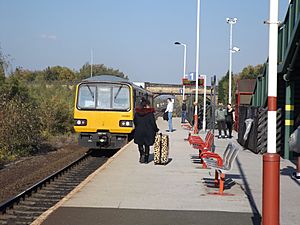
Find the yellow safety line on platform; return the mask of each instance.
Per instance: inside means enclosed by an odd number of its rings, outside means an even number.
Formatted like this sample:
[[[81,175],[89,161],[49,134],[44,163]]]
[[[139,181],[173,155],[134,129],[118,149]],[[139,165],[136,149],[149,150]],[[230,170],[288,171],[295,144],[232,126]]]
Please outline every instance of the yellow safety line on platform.
[[[133,142],[133,140],[128,143],[115,154],[110,158],[99,168],[91,174],[82,182],[66,196],[56,204],[50,208],[38,217],[35,221],[30,224],[32,225],[41,225],[47,218],[50,214],[60,207],[75,194],[95,177],[99,172],[103,170],[117,157],[125,150],[127,146]]]
[[[285,110],[288,111],[294,111],[294,105],[285,105]]]
[[[285,125],[288,126],[293,126],[294,124],[294,120],[285,120]]]

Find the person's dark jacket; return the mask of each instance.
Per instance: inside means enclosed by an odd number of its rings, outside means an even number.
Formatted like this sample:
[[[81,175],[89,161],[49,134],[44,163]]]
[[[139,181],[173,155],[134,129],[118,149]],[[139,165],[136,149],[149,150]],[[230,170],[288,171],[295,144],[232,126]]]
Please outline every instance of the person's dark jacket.
[[[182,103],[182,111],[186,111],[187,110],[186,103]]]
[[[155,136],[157,131],[158,132],[159,131],[158,127],[157,127],[154,115],[154,109],[152,108],[137,108],[136,111],[134,118],[135,131],[134,134],[134,143],[138,144],[139,145],[146,145],[150,146],[154,144]]]
[[[233,120],[233,115],[234,109],[230,109],[232,110],[230,112],[227,108],[226,110],[226,122],[229,123],[233,123],[234,119]]]

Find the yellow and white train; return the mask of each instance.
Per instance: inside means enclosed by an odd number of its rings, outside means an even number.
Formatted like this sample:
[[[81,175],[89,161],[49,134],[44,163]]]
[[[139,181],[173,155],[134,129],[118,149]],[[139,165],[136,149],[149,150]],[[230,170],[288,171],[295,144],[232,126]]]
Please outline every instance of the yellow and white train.
[[[141,87],[136,86],[132,82],[120,77],[109,75],[101,75],[86,79],[77,85],[76,90],[74,113],[74,118],[75,122],[74,127],[75,131],[79,133],[78,141],[80,145],[91,148],[114,149],[120,148],[126,144],[133,134],[134,130],[134,126],[133,121],[135,109],[140,102],[142,98],[148,99],[153,106],[153,95]]]

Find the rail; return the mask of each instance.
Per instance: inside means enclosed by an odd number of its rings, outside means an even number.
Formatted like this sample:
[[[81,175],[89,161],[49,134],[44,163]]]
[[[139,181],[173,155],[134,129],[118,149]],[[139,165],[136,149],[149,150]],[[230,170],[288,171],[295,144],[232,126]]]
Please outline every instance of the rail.
[[[19,194],[0,205],[0,211],[2,214],[6,212],[6,210],[13,207],[13,205],[20,202],[20,200],[24,200],[27,196],[29,196],[34,192],[36,192],[39,188],[43,187],[46,183],[48,183],[61,175],[88,157],[91,153],[91,151],[89,151],[86,153],[78,159],[74,161],[60,170],[45,178],[27,189]]]

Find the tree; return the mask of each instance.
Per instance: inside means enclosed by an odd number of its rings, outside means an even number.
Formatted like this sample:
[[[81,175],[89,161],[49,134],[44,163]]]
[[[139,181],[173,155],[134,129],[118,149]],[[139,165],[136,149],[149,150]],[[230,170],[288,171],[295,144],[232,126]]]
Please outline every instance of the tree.
[[[5,79],[5,71],[7,68],[9,64],[8,59],[7,61],[7,56],[3,54],[1,48],[0,49],[0,85],[2,85]]]
[[[52,67],[47,67],[44,72],[45,72],[45,80],[48,81],[58,81],[56,80],[65,81],[73,81],[75,78],[75,72],[74,72],[70,69],[66,67],[56,66]]]
[[[26,70],[21,67],[17,67],[15,71],[12,75],[13,76],[23,81],[31,82],[35,80],[36,76],[35,72],[29,71],[31,70]]]
[[[104,64],[93,64],[92,69],[93,75],[113,75],[117,76],[127,79],[129,78],[122,72],[120,72],[117,68],[117,70],[110,68],[106,67]],[[80,80],[88,78],[91,76],[91,66],[89,63],[85,63],[80,69],[79,71],[78,78]]]
[[[249,65],[243,69],[240,73],[236,74],[232,74],[232,102],[235,102],[235,99],[236,85],[239,80],[246,79],[256,79],[257,76],[263,73],[264,66],[263,64],[259,64],[255,66]],[[229,72],[227,72],[225,76],[220,79],[218,86],[218,101],[224,104],[227,104],[228,98],[228,86]]]
[[[238,79],[238,80],[245,79],[256,79],[258,75],[262,74],[263,72],[264,65],[263,64],[259,64],[255,66],[249,65],[247,67],[243,68],[242,72],[241,72],[237,75]]]
[[[226,103],[228,99],[228,89],[229,85],[228,82],[229,76],[229,72],[227,72],[225,76],[221,78],[221,79],[218,83],[218,102],[225,104],[226,104]]]

